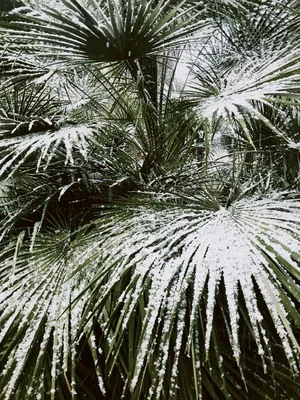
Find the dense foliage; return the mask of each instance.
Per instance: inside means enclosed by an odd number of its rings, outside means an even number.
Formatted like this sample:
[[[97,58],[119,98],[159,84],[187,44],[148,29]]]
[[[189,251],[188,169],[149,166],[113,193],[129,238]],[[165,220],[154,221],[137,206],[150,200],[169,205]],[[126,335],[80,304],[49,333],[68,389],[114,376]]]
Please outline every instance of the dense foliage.
[[[209,0],[205,2],[190,0],[11,0],[3,3],[0,21],[1,50],[0,73],[0,398],[4,400],[133,399],[171,400],[214,399],[300,399],[300,333],[300,3],[292,0]]]

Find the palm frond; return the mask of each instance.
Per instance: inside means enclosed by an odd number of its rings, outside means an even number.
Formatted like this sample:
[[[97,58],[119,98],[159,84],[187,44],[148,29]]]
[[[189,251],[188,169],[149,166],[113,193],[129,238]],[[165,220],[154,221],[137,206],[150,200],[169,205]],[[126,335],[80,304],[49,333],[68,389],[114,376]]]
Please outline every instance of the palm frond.
[[[48,6],[43,8],[40,15],[36,15],[36,11],[32,10],[25,14],[13,14],[13,19],[8,26],[2,21],[2,26],[13,41],[9,46],[13,49],[23,44],[23,49],[36,50],[41,57],[59,55],[59,59],[90,61],[112,62],[129,60],[156,53],[170,47],[179,46],[186,41],[186,36],[192,34],[205,23],[181,8],[182,2],[166,11],[169,2],[159,1],[155,6],[150,2],[145,1],[137,2],[129,1],[125,9],[121,1],[109,3],[104,2],[100,3],[94,1],[86,8],[75,0],[64,0],[65,11],[59,11]],[[45,52],[45,46],[49,47],[49,51]],[[26,38],[24,43],[24,34]]]
[[[142,393],[160,398],[165,389],[175,396],[186,353],[191,355],[197,379],[194,383],[200,396],[202,385],[209,390],[203,374],[220,376],[227,363],[236,362],[240,367],[240,377],[232,375],[224,377],[224,385],[233,396],[230,379],[237,382],[247,373],[242,333],[239,328],[241,317],[247,322],[247,338],[253,344],[248,348],[257,351],[261,358],[260,365],[266,371],[261,380],[268,379],[267,371],[277,361],[297,372],[299,365],[299,345],[295,326],[299,327],[300,319],[295,303],[299,302],[300,269],[294,257],[299,257],[299,205],[294,196],[283,194],[264,198],[246,198],[235,202],[228,209],[202,208],[200,199],[191,207],[177,206],[171,210],[165,202],[152,208],[151,203],[122,209],[118,214],[109,212],[100,217],[100,225],[88,233],[52,234],[42,237],[36,236],[29,265],[25,251],[22,257],[21,235],[2,266],[3,298],[2,304],[6,310],[2,336],[7,344],[14,321],[20,319],[17,337],[19,344],[11,355],[5,351],[6,363],[3,384],[7,399],[12,398],[13,391],[24,386],[19,376],[28,357],[32,357],[33,342],[39,333],[39,359],[46,365],[44,343],[48,341],[52,330],[55,343],[50,369],[69,368],[61,362],[69,357],[75,362],[70,336],[74,342],[81,335],[90,331],[92,321],[97,320],[109,345],[107,356],[108,374],[117,368],[122,356],[120,352],[125,344],[135,316],[138,320],[140,333],[135,346],[135,353],[130,365],[124,366],[129,376],[124,391],[130,390],[134,399]],[[274,347],[274,336],[279,338],[286,360],[278,357]],[[35,383],[38,368],[46,367],[39,361],[27,376]],[[229,340],[229,349],[224,350],[222,324],[226,327]],[[64,334],[68,318],[73,318],[71,322],[71,336]],[[36,328],[32,330],[24,321],[36,319]],[[97,361],[101,355],[98,351],[100,343],[92,345]],[[7,308],[7,302],[14,298],[20,306]],[[145,371],[153,377],[151,386],[145,382]],[[52,391],[59,375],[53,372]],[[241,295],[244,300],[243,309],[238,299]],[[51,283],[53,291],[43,290]],[[208,368],[218,354],[215,366]],[[13,368],[14,372],[8,383],[7,379]],[[24,286],[24,273],[29,283]],[[27,271],[34,266],[35,274]],[[14,365],[20,359],[19,369]],[[281,397],[288,388],[282,388]],[[64,356],[60,359],[61,348]],[[40,280],[41,272],[45,278]],[[71,313],[64,311],[71,308]],[[102,377],[98,370],[100,382]]]

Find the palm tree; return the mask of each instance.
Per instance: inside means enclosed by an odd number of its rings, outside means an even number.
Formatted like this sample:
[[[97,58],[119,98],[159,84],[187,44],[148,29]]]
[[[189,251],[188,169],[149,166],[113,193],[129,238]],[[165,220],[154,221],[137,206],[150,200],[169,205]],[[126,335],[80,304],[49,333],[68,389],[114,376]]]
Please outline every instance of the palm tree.
[[[300,60],[299,3],[292,0],[211,0],[204,2],[189,0],[57,0],[47,1],[23,0],[20,8],[8,6],[0,21],[1,46],[0,77],[0,237],[0,398],[6,400],[53,399],[134,399],[299,399],[300,337],[300,205],[299,201],[300,165]]]

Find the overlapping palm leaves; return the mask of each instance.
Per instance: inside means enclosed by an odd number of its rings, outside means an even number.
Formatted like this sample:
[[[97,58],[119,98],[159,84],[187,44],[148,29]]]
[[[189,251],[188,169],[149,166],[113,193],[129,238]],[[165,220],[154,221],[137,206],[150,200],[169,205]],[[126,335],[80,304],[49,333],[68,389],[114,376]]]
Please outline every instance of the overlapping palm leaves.
[[[18,20],[8,25],[7,31],[14,39],[17,47],[19,42],[23,44],[24,33],[27,37],[23,46],[30,48],[34,46],[41,49],[41,54],[74,61],[75,53],[78,59],[92,61],[104,61],[108,62],[123,61],[153,54],[166,47],[179,46],[186,36],[195,32],[200,26],[199,20],[192,14],[181,8],[183,1],[170,9],[169,2],[158,1],[155,6],[150,2],[144,1],[140,2],[130,1],[126,5],[121,1],[107,2],[92,1],[87,9],[75,0],[64,0],[65,14],[50,7],[43,8],[43,13],[40,17],[27,14],[23,16],[18,15]],[[45,51],[48,45],[50,51]]]
[[[240,55],[232,43],[242,39],[237,28],[256,15],[255,2],[219,2],[205,10],[190,1],[161,3],[148,1],[112,2],[66,0],[61,2],[63,14],[50,7],[14,14],[1,23],[3,33],[14,39],[8,46],[12,54],[20,48],[30,60],[47,57],[47,70],[35,68],[32,77],[28,68],[21,81],[12,79],[1,96],[1,246],[0,266],[1,296],[1,396],[5,399],[121,399],[201,399],[297,398],[300,388],[296,378],[299,367],[299,287],[300,277],[298,116],[299,65],[297,34],[293,36],[294,51],[275,45],[262,55],[262,42],[249,43],[253,56],[243,48]],[[187,91],[174,94],[174,70],[177,58],[192,39],[200,49],[191,67],[193,78]],[[260,17],[276,44],[299,18],[289,11],[288,6],[275,15],[282,29],[276,33],[269,17]],[[294,151],[288,178],[280,167],[280,148]],[[226,157],[212,160],[216,142],[226,144]],[[12,61],[2,78],[13,74],[15,65]],[[227,17],[218,21],[218,6]],[[289,21],[286,32],[281,20]],[[282,191],[288,184],[294,191]],[[207,32],[214,32],[214,37],[207,38]]]
[[[266,199],[246,198],[237,202],[227,209],[216,209],[216,204],[201,208],[201,193],[192,206],[191,200],[187,207],[168,201],[144,199],[144,205],[131,204],[116,211],[102,212],[92,225],[71,234],[63,231],[63,225],[43,236],[35,227],[32,236],[31,252],[22,242],[24,234],[19,235],[15,246],[6,247],[3,256],[6,260],[2,268],[3,290],[3,337],[8,345],[12,339],[15,321],[22,317],[13,356],[8,356],[11,347],[4,347],[3,360],[7,359],[3,384],[7,398],[23,398],[26,388],[32,388],[28,396],[34,398],[45,381],[46,368],[52,369],[53,382],[63,380],[63,372],[56,374],[56,368],[71,371],[66,361],[70,350],[84,333],[92,335],[89,344],[97,366],[101,361],[104,348],[108,370],[104,372],[99,368],[97,375],[102,388],[102,374],[111,374],[116,367],[129,376],[123,393],[131,392],[133,398],[152,393],[158,399],[166,390],[175,397],[185,352],[191,355],[195,370],[193,396],[209,389],[201,377],[206,358],[212,357],[215,385],[217,385],[227,362],[232,363],[232,356],[244,369],[245,355],[241,342],[248,341],[250,353],[257,347],[265,371],[278,361],[274,346],[282,342],[290,368],[297,370],[299,347],[293,332],[293,325],[299,326],[299,315],[293,302],[299,302],[299,280],[298,221],[299,203],[295,200],[276,197]],[[223,381],[225,390],[234,395],[231,379],[241,382],[227,371]],[[47,362],[45,348],[53,329],[53,358]],[[28,356],[28,379],[20,381],[20,371],[24,368]],[[248,326],[242,334],[238,327],[244,312]],[[95,338],[91,330],[92,323],[103,330],[103,334]],[[230,343],[226,351],[223,347],[224,323]],[[33,356],[38,350],[40,363],[30,367]],[[238,303],[238,293],[242,293],[245,305]],[[288,389],[284,386],[278,391],[283,398]],[[44,319],[46,319],[45,331],[40,332]],[[133,351],[131,355],[123,355],[124,351]],[[221,306],[221,317],[216,309]],[[131,329],[137,329],[138,337]],[[138,346],[129,350],[126,346]],[[150,386],[148,374],[152,377]]]

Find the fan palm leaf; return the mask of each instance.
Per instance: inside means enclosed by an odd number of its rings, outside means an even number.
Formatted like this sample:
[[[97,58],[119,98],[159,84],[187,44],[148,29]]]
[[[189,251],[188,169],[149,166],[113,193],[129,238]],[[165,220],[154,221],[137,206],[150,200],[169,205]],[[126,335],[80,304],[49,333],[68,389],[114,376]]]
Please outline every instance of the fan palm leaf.
[[[17,14],[17,21],[10,23],[4,30],[14,38],[14,44],[9,45],[12,49],[23,41],[25,33],[27,44],[23,43],[23,49],[32,49],[32,40],[36,49],[40,49],[40,55],[49,57],[52,53],[54,58],[59,53],[59,58],[73,60],[112,62],[117,61],[124,61],[150,55],[169,47],[178,46],[184,41],[187,35],[191,35],[204,24],[189,13],[181,9],[183,1],[168,10],[169,2],[158,1],[155,6],[150,2],[145,1],[137,2],[129,1],[125,9],[122,1],[108,2],[100,2],[94,1],[86,8],[75,0],[63,0],[66,12],[61,12],[49,7],[43,7],[41,16],[34,14]],[[45,52],[45,46],[50,46],[49,51]]]
[[[241,351],[240,317],[246,317],[250,338],[254,343],[266,372],[271,366],[272,359],[277,362],[273,334],[279,337],[287,362],[279,360],[297,372],[299,365],[299,345],[293,328],[300,325],[300,317],[294,303],[299,301],[299,255],[299,203],[292,198],[285,198],[284,194],[264,198],[241,199],[232,204],[228,209],[202,208],[200,202],[188,207],[176,207],[171,211],[165,202],[158,206],[127,207],[118,214],[109,212],[101,217],[101,224],[88,233],[65,234],[55,233],[39,238],[37,232],[29,263],[25,252],[22,256],[22,233],[15,244],[6,250],[6,258],[2,267],[4,322],[2,336],[6,349],[10,332],[15,332],[12,328],[19,318],[21,322],[16,334],[20,342],[12,354],[7,351],[3,355],[6,360],[3,384],[14,368],[14,373],[5,387],[6,399],[12,398],[14,391],[21,387],[20,374],[30,350],[39,333],[40,355],[45,358],[45,348],[42,344],[49,339],[52,323],[54,346],[51,368],[53,372],[67,358],[72,346],[64,333],[68,318],[72,318],[73,342],[98,320],[110,347],[107,357],[109,371],[115,369],[120,356],[120,346],[131,328],[135,312],[140,323],[140,336],[136,343],[135,359],[131,361],[129,376],[125,390],[131,390],[133,398],[138,398],[138,393],[144,393],[145,370],[153,374],[149,395],[159,398],[167,385],[169,393],[175,395],[178,382],[178,370],[186,354],[193,354],[199,396],[206,381],[201,378],[208,357],[212,361],[221,339],[215,320],[220,306],[228,331],[231,350],[219,349],[219,360],[213,368],[219,371],[233,358],[243,372],[244,361]],[[245,304],[242,312],[237,300],[242,294]],[[31,380],[37,379],[38,363],[34,366]],[[96,342],[94,346],[96,361],[101,355]],[[122,295],[110,297],[122,287]],[[199,343],[200,325],[204,341]],[[11,301],[13,297],[19,305],[17,309]],[[174,339],[174,355],[169,354]],[[230,382],[225,378],[225,383],[230,393]],[[45,291],[51,282],[54,289]],[[103,386],[101,374],[97,371],[100,382]],[[58,357],[63,348],[64,358]],[[35,273],[29,272],[28,268],[34,268]],[[200,311],[201,303],[205,313]],[[46,324],[43,330],[39,324]],[[27,320],[32,321],[26,328]]]

